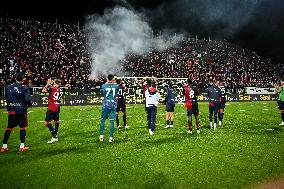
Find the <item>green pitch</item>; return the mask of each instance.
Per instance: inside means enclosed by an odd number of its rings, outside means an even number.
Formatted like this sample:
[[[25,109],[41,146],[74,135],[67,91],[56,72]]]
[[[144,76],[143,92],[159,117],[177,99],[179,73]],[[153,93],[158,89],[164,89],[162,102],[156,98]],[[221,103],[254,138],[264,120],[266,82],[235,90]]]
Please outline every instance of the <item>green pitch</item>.
[[[28,151],[19,153],[19,127],[12,132],[8,145],[10,150],[7,154],[0,154],[0,189],[27,188],[89,188],[202,188],[245,188],[253,186],[258,183],[275,178],[284,178],[284,129],[277,125],[281,122],[276,102],[268,102],[232,103],[228,102],[226,107],[224,121],[224,127],[213,130],[208,128],[208,112],[207,103],[200,103],[201,120],[202,128],[201,133],[197,136],[195,128],[192,136],[186,133],[187,120],[184,107],[180,105],[176,106],[174,128],[167,130],[163,129],[165,113],[163,104],[159,107],[157,118],[157,128],[154,136],[149,136],[146,126],[146,116],[143,105],[129,105],[127,111],[129,129],[115,129],[115,144],[108,144],[108,138],[109,126],[106,130],[104,143],[98,142],[100,114],[101,106],[69,107],[61,107],[61,125],[59,133],[59,142],[54,144],[46,144],[51,136],[44,123],[46,108],[30,108],[29,125],[27,132],[26,145],[30,147]],[[1,140],[7,123],[7,115],[5,110],[0,110]]]

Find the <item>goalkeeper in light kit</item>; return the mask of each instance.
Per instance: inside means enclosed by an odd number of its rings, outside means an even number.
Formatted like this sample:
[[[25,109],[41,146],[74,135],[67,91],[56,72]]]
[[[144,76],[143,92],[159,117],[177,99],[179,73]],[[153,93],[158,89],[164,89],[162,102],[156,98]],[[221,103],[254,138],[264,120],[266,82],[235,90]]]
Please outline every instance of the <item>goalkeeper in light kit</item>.
[[[276,91],[278,95],[279,93],[278,102],[277,100],[279,110],[280,110],[282,121],[280,124],[280,126],[284,126],[284,81],[282,81],[281,80],[280,85],[275,85]]]
[[[100,124],[100,134],[99,139],[102,143],[104,140],[104,136],[105,122],[108,117],[109,117],[110,123],[110,136],[109,141],[110,143],[114,142],[113,136],[114,134],[114,122],[116,118],[116,111],[117,103],[116,98],[119,86],[116,84],[114,75],[110,74],[107,77],[107,81],[106,83],[102,85],[101,90],[104,97],[102,107],[101,119]]]

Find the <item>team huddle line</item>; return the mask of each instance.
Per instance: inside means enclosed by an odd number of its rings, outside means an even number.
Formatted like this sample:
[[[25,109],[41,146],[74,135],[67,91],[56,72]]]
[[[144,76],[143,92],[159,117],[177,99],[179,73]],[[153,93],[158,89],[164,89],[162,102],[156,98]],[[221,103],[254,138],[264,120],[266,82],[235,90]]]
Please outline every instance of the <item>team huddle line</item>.
[[[23,85],[24,76],[21,74],[17,74],[15,83],[7,87],[5,93],[5,98],[7,102],[8,120],[8,125],[5,131],[3,139],[3,145],[1,149],[1,153],[8,152],[8,140],[14,127],[20,126],[20,146],[19,151],[25,151],[30,148],[25,146],[26,132],[26,127],[28,126],[27,109],[32,106],[30,92],[27,86]],[[109,142],[114,143],[114,123],[116,120],[117,128],[128,128],[126,112],[126,104],[125,95],[128,91],[124,81],[117,78],[110,73],[107,77],[107,82],[101,86],[101,90],[103,97],[102,109],[100,122],[99,141],[104,142],[105,120],[110,119],[110,131]],[[48,79],[46,86],[41,91],[49,94],[48,100],[48,104],[45,121],[46,126],[53,137],[46,143],[51,144],[58,141],[59,122],[60,108],[60,99],[63,95],[63,91],[60,87],[60,81],[56,79],[54,80]],[[224,116],[224,111],[226,103],[226,97],[227,91],[225,83],[221,80],[211,80],[207,89],[207,93],[209,105],[209,127],[216,130],[218,119],[221,127]],[[187,111],[188,122],[187,133],[192,134],[193,117],[194,115],[196,130],[199,135],[201,129],[199,114],[198,97],[201,93],[201,89],[196,82],[191,79],[187,79],[183,84],[183,93],[185,101],[184,105]],[[147,114],[147,123],[149,131],[149,135],[155,135],[157,108],[160,98],[160,94],[155,80],[142,80],[139,85],[143,88],[145,101],[145,110]],[[174,124],[175,94],[173,87],[173,83],[169,80],[165,87],[166,89],[166,96],[164,102],[166,106],[166,122],[165,129],[172,128]],[[284,126],[284,82],[282,81],[276,88],[279,95],[278,105],[281,115],[282,121],[280,125]],[[123,126],[119,125],[119,113],[123,112]],[[52,120],[54,123],[54,128],[52,125]]]

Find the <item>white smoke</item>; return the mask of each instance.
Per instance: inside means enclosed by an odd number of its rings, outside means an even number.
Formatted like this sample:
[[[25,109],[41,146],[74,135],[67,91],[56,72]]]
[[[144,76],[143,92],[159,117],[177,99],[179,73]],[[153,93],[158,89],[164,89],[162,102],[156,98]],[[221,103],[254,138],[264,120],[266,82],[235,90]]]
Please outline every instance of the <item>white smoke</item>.
[[[121,66],[121,62],[129,53],[133,53],[141,55],[147,52],[150,47],[161,51],[177,45],[183,39],[183,35],[176,35],[170,36],[167,34],[163,33],[157,37],[154,37],[152,28],[148,24],[144,15],[122,7],[117,7],[105,10],[104,15],[102,16],[95,15],[89,16],[88,20],[85,26],[85,30],[87,37],[88,48],[92,59],[92,69],[90,78],[95,78],[101,74],[105,75],[111,73],[116,74]]]

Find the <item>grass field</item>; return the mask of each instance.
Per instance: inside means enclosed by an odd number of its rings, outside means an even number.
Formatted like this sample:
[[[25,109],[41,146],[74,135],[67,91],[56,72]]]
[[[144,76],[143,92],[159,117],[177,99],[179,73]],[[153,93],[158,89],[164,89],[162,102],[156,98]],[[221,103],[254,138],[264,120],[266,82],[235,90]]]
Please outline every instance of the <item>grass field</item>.
[[[154,136],[149,136],[146,126],[146,116],[143,105],[128,105],[128,129],[115,129],[115,144],[109,144],[107,139],[103,144],[98,141],[98,137],[100,113],[101,106],[62,107],[61,116],[62,121],[59,133],[59,142],[54,144],[46,144],[51,137],[44,123],[46,108],[30,108],[29,125],[27,132],[26,145],[30,147],[29,151],[19,153],[19,128],[14,130],[8,143],[10,150],[7,154],[0,154],[0,189],[27,188],[133,188],[250,188],[258,183],[272,179],[284,179],[284,129],[277,125],[281,122],[276,102],[244,102],[242,103],[228,103],[225,114],[224,127],[213,130],[208,128],[207,103],[200,103],[202,131],[198,136],[195,131],[192,135],[186,133],[186,126],[187,120],[184,107],[180,105],[176,106],[174,128],[167,130],[163,129],[164,123],[164,106],[159,106],[157,120],[157,128]],[[0,110],[1,140],[7,123],[7,115],[5,110]],[[109,127],[107,127],[105,136],[108,137]]]

